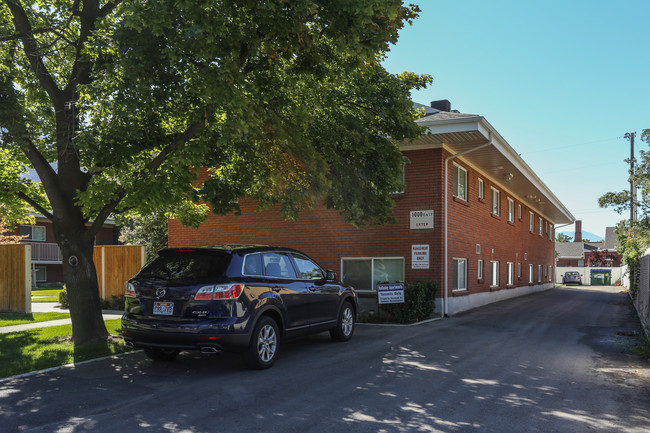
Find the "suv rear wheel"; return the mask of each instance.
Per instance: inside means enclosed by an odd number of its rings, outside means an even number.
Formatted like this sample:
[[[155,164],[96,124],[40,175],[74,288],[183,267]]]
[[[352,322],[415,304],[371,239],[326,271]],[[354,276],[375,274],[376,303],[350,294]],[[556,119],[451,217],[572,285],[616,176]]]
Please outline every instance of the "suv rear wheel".
[[[268,316],[263,316],[256,325],[248,347],[243,354],[243,361],[249,368],[258,369],[265,369],[271,367],[275,362],[279,353],[279,346],[280,340],[278,327],[275,321]]]

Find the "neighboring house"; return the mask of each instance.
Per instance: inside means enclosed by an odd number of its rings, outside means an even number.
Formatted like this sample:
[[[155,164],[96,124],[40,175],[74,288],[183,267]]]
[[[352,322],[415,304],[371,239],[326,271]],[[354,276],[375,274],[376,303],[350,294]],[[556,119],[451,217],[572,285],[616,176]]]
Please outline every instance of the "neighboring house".
[[[437,312],[452,314],[492,302],[553,287],[555,225],[573,223],[573,216],[515,151],[484,117],[451,111],[449,101],[436,101],[426,108],[427,115],[416,122],[429,132],[416,141],[401,143],[400,148],[409,161],[404,172],[405,190],[394,195],[396,224],[358,229],[349,224],[335,211],[323,207],[305,211],[297,222],[283,220],[277,207],[256,213],[257,202],[249,199],[240,200],[242,214],[222,216],[210,214],[208,220],[198,228],[182,227],[176,219],[169,222],[169,247],[214,244],[268,244],[294,247],[310,255],[326,267],[337,271],[341,279],[357,289],[366,309],[377,308],[377,284],[381,282],[434,281],[439,289]]]
[[[63,282],[62,265],[62,255],[54,237],[51,221],[42,215],[35,214],[35,225],[19,225],[17,230],[9,234],[16,234],[26,236],[21,242],[31,244],[32,266],[33,283],[55,282]],[[95,245],[111,245],[116,244],[115,239],[115,225],[112,220],[108,220],[97,235],[95,239]]]
[[[557,242],[555,247],[557,259],[556,264],[557,268],[564,267],[617,267],[621,266],[622,255],[616,251],[617,243],[614,227],[606,227],[605,241],[595,242],[583,242],[581,225],[581,221],[575,221],[575,240],[572,242]]]

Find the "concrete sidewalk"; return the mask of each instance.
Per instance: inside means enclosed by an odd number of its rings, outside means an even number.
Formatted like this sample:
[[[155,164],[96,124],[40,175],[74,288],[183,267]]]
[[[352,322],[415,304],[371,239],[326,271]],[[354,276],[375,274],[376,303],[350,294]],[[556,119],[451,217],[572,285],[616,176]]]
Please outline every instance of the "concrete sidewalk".
[[[69,318],[63,319],[10,326],[0,327],[0,334],[23,331],[37,328],[41,328],[71,324],[71,321]],[[32,313],[47,312],[69,313],[69,309],[63,309],[58,307],[58,303],[32,303]],[[123,311],[107,310],[103,310],[103,316],[104,320],[112,320],[121,318]]]

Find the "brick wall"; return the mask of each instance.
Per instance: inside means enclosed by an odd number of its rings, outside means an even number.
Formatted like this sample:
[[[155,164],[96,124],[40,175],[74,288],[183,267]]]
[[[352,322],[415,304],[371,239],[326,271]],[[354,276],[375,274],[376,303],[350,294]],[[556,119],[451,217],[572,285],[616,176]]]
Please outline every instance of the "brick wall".
[[[314,258],[324,267],[340,272],[342,257],[403,257],[405,261],[405,277],[407,281],[434,281],[439,287],[443,287],[443,196],[442,184],[444,159],[450,155],[442,149],[426,149],[404,152],[410,161],[405,170],[405,192],[394,195],[396,224],[387,226],[358,229],[348,224],[334,211],[322,208],[305,211],[298,222],[283,221],[278,208],[256,213],[256,201],[245,199],[240,201],[242,215],[210,216],[206,222],[198,228],[183,228],[176,219],[169,222],[169,247],[198,245],[251,243],[288,246],[301,250]],[[534,264],[534,282],[537,283],[538,263],[546,266],[553,265],[554,251],[553,235],[544,227],[542,237],[538,232],[538,214],[535,214],[535,232],[529,233],[529,209],[519,199],[461,160],[455,160],[468,171],[468,201],[452,198],[453,174],[451,161],[448,180],[449,190],[449,286],[451,291],[451,258],[456,257],[468,259],[468,291],[462,294],[505,289],[507,278],[507,261],[515,264],[515,286],[528,285],[528,264]],[[411,245],[426,244],[430,246],[430,269],[411,269]],[[410,230],[410,211],[434,210],[434,229]],[[490,186],[496,186],[501,192],[501,217],[496,217],[491,214]],[[500,262],[500,284],[498,288],[490,288],[489,269],[491,259]],[[507,196],[514,199],[515,223],[507,222]],[[477,262],[479,258],[484,260],[484,281],[477,281]],[[484,180],[485,200],[478,200],[478,177]],[[521,280],[516,279],[517,263],[523,263]],[[517,217],[517,206],[522,203],[522,220]],[[481,244],[481,253],[476,255],[476,244]],[[542,282],[550,281],[548,273]]]

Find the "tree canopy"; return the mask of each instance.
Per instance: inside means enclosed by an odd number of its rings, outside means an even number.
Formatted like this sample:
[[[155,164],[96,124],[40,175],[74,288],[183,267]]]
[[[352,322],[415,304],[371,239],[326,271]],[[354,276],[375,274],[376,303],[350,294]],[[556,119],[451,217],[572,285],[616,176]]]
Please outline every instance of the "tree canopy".
[[[202,222],[209,207],[216,213],[237,212],[239,197],[257,197],[262,205],[281,204],[285,217],[296,218],[302,209],[324,203],[358,225],[390,222],[391,192],[398,190],[403,160],[396,143],[422,134],[413,121],[418,114],[410,102],[410,91],[427,85],[431,77],[409,73],[390,75],[379,63],[401,28],[417,17],[417,6],[404,6],[400,0],[306,0],[302,1],[222,0],[190,1],[0,0],[0,219],[13,222],[34,210],[52,219],[55,236],[63,254],[63,270],[68,290],[75,343],[99,340],[106,335],[100,312],[92,250],[93,238],[107,218],[163,212],[193,226]],[[196,183],[198,167],[206,167],[212,177],[203,184]],[[27,179],[26,170],[37,172],[40,182]]]

